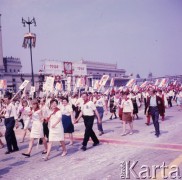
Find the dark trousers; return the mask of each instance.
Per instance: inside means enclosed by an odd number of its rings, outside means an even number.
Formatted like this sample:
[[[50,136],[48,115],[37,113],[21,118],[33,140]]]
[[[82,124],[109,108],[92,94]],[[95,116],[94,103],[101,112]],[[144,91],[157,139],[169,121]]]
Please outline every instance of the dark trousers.
[[[18,150],[17,142],[15,134],[13,129],[15,125],[15,122],[14,117],[9,117],[11,118],[6,118],[5,121],[6,132],[5,133],[5,137],[7,145],[8,151],[10,151],[10,152],[14,150]]]
[[[90,136],[92,140],[94,143],[99,143],[99,141],[94,132],[92,128],[93,128],[94,118],[94,116],[83,116],[85,128],[85,132],[83,141],[82,145],[85,146],[87,146],[87,144],[89,140]]]
[[[22,129],[24,129],[24,123],[23,119],[20,119],[19,121],[22,125]]]
[[[150,107],[150,108],[149,112],[150,110],[150,114],[152,118],[155,130],[157,136],[158,135],[160,134],[159,121],[159,111],[157,107]]]
[[[103,119],[103,115],[104,111],[103,107],[96,107],[100,118],[102,120]],[[98,118],[97,121],[97,126],[99,131],[102,132],[103,132],[103,130],[102,123],[98,123]]]
[[[75,119],[77,119],[81,111],[79,107],[74,107],[75,115]]]
[[[172,96],[169,96],[168,103],[169,106],[172,107]]]
[[[43,127],[44,137],[47,137],[47,140],[49,136],[49,132],[48,123],[47,122],[43,122]]]

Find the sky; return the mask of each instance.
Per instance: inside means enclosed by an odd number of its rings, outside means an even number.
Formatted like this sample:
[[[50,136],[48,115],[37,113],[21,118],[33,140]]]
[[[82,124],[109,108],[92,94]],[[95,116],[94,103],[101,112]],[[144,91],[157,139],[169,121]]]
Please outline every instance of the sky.
[[[34,71],[38,72],[41,66],[41,60],[46,59],[68,61],[78,61],[82,59],[86,60],[113,63],[117,63],[118,68],[125,69],[127,74],[135,73],[134,75],[138,74],[142,77],[147,77],[150,71],[154,76],[175,75],[182,75],[182,0],[25,0],[0,0],[0,12],[2,15],[3,56],[11,56],[20,58],[23,66],[23,72],[31,72],[30,57],[30,50],[22,48],[23,37],[28,31],[28,27],[23,27],[21,21],[22,17],[26,19],[35,17],[37,26],[31,26],[31,32],[36,33],[37,37],[36,47],[33,50],[33,57]]]

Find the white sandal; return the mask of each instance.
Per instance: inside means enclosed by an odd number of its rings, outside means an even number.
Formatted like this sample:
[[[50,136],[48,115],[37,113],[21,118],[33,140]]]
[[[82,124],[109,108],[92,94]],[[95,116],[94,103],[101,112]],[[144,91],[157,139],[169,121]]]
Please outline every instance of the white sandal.
[[[67,151],[64,151],[61,155],[62,157],[67,155]]]

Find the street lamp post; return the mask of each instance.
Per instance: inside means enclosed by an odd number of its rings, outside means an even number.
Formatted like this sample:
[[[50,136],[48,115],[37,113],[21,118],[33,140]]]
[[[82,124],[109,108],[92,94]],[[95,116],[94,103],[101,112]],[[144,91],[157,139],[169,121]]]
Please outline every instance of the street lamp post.
[[[35,38],[35,34],[32,34],[30,30],[30,25],[34,24],[34,26],[36,26],[36,22],[34,17],[31,21],[28,16],[28,21],[26,21],[26,20],[22,18],[22,23],[25,28],[26,24],[28,25],[29,29],[29,34],[25,37],[24,38],[24,42],[23,47],[27,48],[25,47],[27,47],[27,43],[30,49],[31,66],[32,82],[32,86],[34,86],[34,74],[33,67],[32,52],[32,46],[34,46],[36,45],[32,43],[35,43],[35,39],[33,38]]]

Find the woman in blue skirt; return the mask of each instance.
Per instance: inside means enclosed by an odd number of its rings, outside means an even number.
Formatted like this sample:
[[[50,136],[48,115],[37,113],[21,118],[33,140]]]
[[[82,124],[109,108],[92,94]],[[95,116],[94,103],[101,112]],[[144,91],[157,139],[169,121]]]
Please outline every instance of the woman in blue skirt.
[[[74,131],[74,127],[73,125],[74,119],[72,106],[68,103],[68,99],[67,98],[63,98],[61,110],[62,114],[62,122],[64,130],[64,133],[68,133],[69,135],[70,141],[69,145],[73,145],[73,134],[72,134]]]

